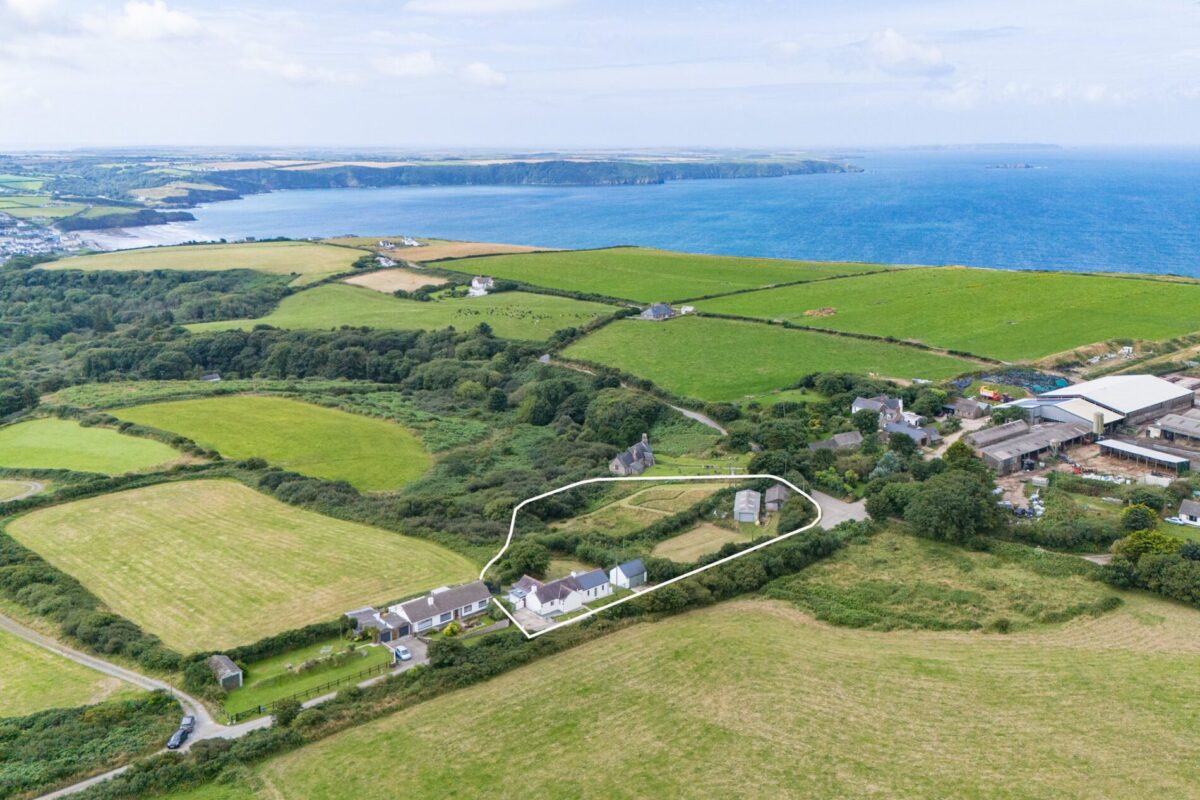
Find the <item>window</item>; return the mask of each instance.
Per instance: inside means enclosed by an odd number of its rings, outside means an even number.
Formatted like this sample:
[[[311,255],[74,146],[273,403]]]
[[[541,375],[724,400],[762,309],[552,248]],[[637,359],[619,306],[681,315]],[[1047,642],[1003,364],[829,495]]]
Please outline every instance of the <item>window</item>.
[[[452,612],[447,612],[440,615],[439,619],[439,623],[443,623],[448,622],[452,619],[453,615]]]
[[[425,630],[432,626],[432,618],[427,618],[417,623],[416,628],[417,631]]]
[[[489,601],[485,599],[478,602],[478,610],[484,610],[487,606]]]

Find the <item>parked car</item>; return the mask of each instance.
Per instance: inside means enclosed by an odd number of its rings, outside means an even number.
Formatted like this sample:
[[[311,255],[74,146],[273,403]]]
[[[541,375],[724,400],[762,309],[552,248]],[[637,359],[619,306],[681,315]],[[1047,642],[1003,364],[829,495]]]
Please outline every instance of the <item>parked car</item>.
[[[182,727],[173,734],[166,745],[167,749],[172,750],[179,749],[186,741],[190,732]]]
[[[412,660],[413,657],[411,652],[407,647],[400,645],[395,648],[395,655],[397,660],[404,661]]]
[[[185,715],[180,722],[179,728],[188,732],[189,733],[194,732],[196,721],[194,716],[190,715]]]
[[[1184,525],[1186,524],[1183,519],[1177,516],[1173,516],[1165,518],[1165,522],[1175,525]]]

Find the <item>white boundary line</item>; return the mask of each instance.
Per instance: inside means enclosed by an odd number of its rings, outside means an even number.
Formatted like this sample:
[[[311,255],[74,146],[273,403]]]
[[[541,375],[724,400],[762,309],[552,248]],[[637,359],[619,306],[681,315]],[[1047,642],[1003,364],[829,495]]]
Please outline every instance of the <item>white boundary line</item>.
[[[815,519],[806,525],[751,546],[735,554],[725,557],[662,582],[643,592],[632,594],[613,602],[532,633],[522,626],[495,596],[491,599],[529,640],[563,627],[583,621],[603,611],[652,592],[658,589],[726,563],[817,526],[822,518],[822,507],[811,495],[785,479],[771,474],[747,474],[749,475],[601,477],[585,479],[524,500],[514,507],[506,540],[502,548],[481,570],[480,580],[484,579],[487,572],[505,553],[512,541],[519,512],[525,505],[581,486],[598,483],[619,482],[708,481],[728,482],[764,479],[772,479],[787,486],[804,497],[813,504],[817,512]]]

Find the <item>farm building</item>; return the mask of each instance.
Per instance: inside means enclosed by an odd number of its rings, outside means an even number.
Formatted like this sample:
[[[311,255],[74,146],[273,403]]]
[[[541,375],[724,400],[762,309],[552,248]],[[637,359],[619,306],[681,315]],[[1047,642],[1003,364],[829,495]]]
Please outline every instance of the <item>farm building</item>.
[[[634,476],[639,475],[655,463],[654,455],[648,441],[648,435],[644,433],[640,441],[612,459],[609,464],[610,473],[619,476]]]
[[[995,427],[982,429],[965,437],[966,442],[976,449],[984,448],[1002,441],[1026,434],[1030,429],[1030,424],[1022,420],[1014,420]]]
[[[1082,423],[1046,423],[1031,427],[1026,433],[1000,440],[979,449],[979,453],[985,463],[1002,475],[1017,471],[1046,452],[1056,452],[1061,448],[1081,441],[1091,433],[1091,427]]]
[[[409,623],[398,615],[393,613],[382,614],[373,607],[365,607],[347,612],[343,615],[354,623],[354,630],[357,634],[367,630],[379,630],[379,642],[387,643],[410,634],[411,630]]]
[[[631,589],[644,584],[647,580],[646,569],[641,559],[636,559],[620,564],[609,571],[609,582],[617,587]]]
[[[766,490],[764,497],[766,512],[778,512],[789,496],[793,493],[792,490],[782,484],[776,483]]]
[[[207,663],[223,690],[228,691],[239,688],[243,685],[243,671],[234,661],[224,654],[217,654],[209,657]]]
[[[1178,516],[1184,522],[1189,525],[1200,526],[1200,501],[1190,499],[1186,499],[1181,502]]]
[[[1038,395],[1038,400],[1049,400],[1078,398],[1122,416],[1127,424],[1135,425],[1166,414],[1192,408],[1194,393],[1189,389],[1153,375],[1113,375],[1086,382],[1057,389]]]
[[[1183,439],[1188,444],[1200,442],[1200,409],[1190,409],[1181,413],[1174,413],[1165,415],[1149,428],[1149,435],[1153,438],[1161,438],[1167,440]]]
[[[655,303],[645,309],[640,313],[639,318],[648,320],[661,321],[669,319],[676,316],[676,312],[669,304],[663,303]]]
[[[889,421],[884,424],[883,431],[889,437],[896,435],[902,435],[911,438],[918,446],[935,445],[941,442],[942,437],[935,427],[918,427],[907,421]]]
[[[493,277],[483,276],[476,276],[472,278],[470,287],[468,291],[468,296],[473,297],[479,297],[487,295],[494,287],[495,283]]]
[[[1106,439],[1099,442],[1101,454],[1118,458],[1133,460],[1157,468],[1172,470],[1178,474],[1190,470],[1191,460],[1187,457],[1157,450],[1115,439]]]
[[[847,450],[856,449],[862,445],[863,441],[863,435],[858,431],[838,433],[827,439],[811,443],[808,446],[810,450]]]
[[[989,406],[973,398],[955,398],[945,404],[944,409],[958,418],[971,420],[980,418],[987,415],[989,411]]]
[[[440,587],[421,597],[391,606],[388,611],[410,625],[412,633],[419,633],[431,630],[439,630],[453,621],[467,618],[481,613],[487,609],[491,596],[483,581],[475,581],[470,583],[452,587]]]
[[[753,490],[743,490],[736,493],[734,501],[734,520],[740,523],[757,523],[761,514],[762,494]]]

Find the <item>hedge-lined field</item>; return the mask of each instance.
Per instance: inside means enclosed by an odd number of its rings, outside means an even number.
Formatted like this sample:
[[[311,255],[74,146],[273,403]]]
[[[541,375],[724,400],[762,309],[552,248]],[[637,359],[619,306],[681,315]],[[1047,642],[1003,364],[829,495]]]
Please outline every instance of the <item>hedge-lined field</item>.
[[[451,262],[440,265],[446,268],[507,279],[550,288],[647,302],[672,301],[796,281],[804,281],[883,270],[889,267],[872,264],[814,262],[689,254],[641,248],[614,248],[608,249],[475,258],[459,263]]]
[[[0,718],[22,716],[50,708],[67,708],[100,702],[115,696],[132,697],[140,691],[118,679],[102,674],[35,645],[0,629]]]
[[[972,362],[906,346],[785,328],[765,324],[698,317],[685,317],[659,323],[640,320],[625,320],[610,324],[574,343],[563,352],[568,357],[604,364],[647,379],[679,395],[709,401],[732,400],[786,386],[813,372],[873,373],[885,377],[943,379],[976,368]]]
[[[1114,338],[1161,340],[1200,330],[1200,284],[1086,275],[955,268],[905,269],[843,280],[743,294],[696,303],[701,310],[767,319],[781,319],[817,327],[921,341],[929,345],[1007,360],[1031,359]]]
[[[466,331],[486,322],[498,336],[515,339],[541,341],[560,329],[583,325],[595,318],[614,311],[614,307],[562,297],[515,292],[506,292],[483,297],[447,299],[424,302],[397,298],[369,289],[342,284],[318,287],[286,297],[274,312],[262,318],[201,323],[187,326],[192,331],[250,329],[259,324],[266,324],[281,328],[305,330],[327,330],[343,326],[363,326],[380,329],[419,330],[436,330],[448,327]]]
[[[118,418],[184,435],[206,448],[215,448],[227,458],[261,457],[278,466],[315,477],[347,481],[362,491],[395,490],[424,473],[433,461],[414,434],[399,424],[285,398],[244,395],[161,402],[114,410]]]
[[[733,602],[618,632],[470,688],[448,694],[269,761],[253,773],[264,784],[256,791],[179,795],[188,798],[250,797],[316,800],[499,796],[666,797],[893,797],[1034,798],[1191,796],[1200,779],[1196,740],[1200,730],[1200,641],[1196,611],[1132,593],[1126,608],[1047,632],[1003,635],[917,632],[882,633],[828,627],[785,605],[751,601]],[[447,731],[453,731],[454,757],[445,757]],[[395,770],[396,753],[404,753],[406,769]]]
[[[247,269],[282,275],[295,275],[294,285],[304,285],[341,272],[349,271],[354,261],[366,253],[351,248],[301,241],[171,246],[125,250],[66,258],[43,265],[47,269],[66,269],[132,271],[165,270],[204,271]]]
[[[84,427],[73,421],[46,417],[0,428],[0,467],[35,469],[63,469],[116,475],[161,465],[179,459],[180,453],[157,441],[125,435],[109,428]]]
[[[159,485],[90,498],[34,511],[8,522],[7,533],[80,582],[110,608],[162,638],[166,644],[184,653],[229,647],[332,618],[349,609],[411,595],[437,586],[472,580],[479,568],[462,556],[430,542],[301,510],[229,480],[194,480]]]

